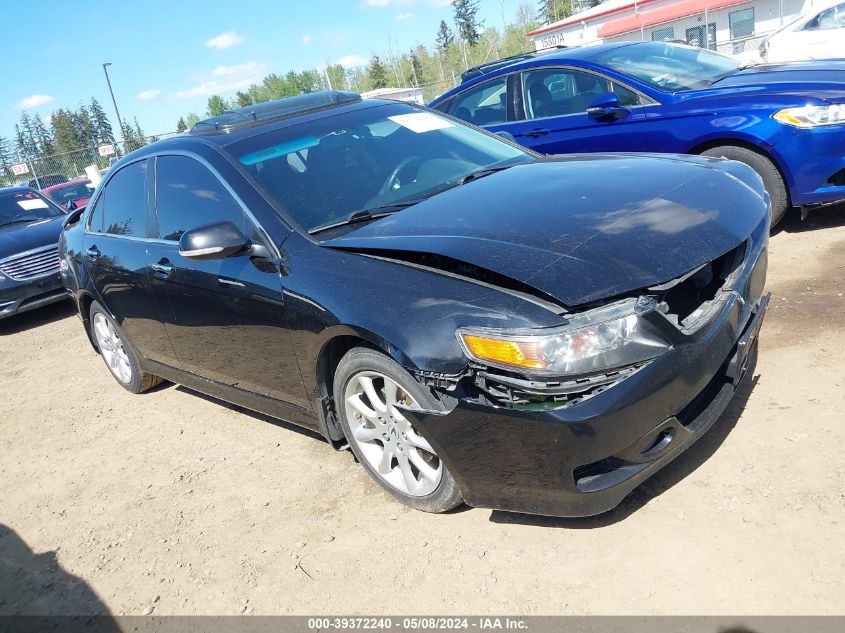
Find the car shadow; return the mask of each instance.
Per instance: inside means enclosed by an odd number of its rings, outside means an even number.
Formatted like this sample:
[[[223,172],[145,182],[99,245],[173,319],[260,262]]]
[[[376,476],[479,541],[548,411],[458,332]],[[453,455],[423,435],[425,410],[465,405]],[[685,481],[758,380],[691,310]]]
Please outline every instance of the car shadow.
[[[183,392],[252,418],[264,422],[272,424],[283,429],[295,432],[308,437],[326,442],[326,439],[319,433],[306,428],[274,417],[239,406],[181,385],[176,385],[176,390]],[[163,383],[164,386],[172,384],[170,383]]]
[[[120,632],[120,628],[112,617],[108,608],[85,581],[62,568],[57,559],[56,550],[36,554],[12,528],[0,523],[0,630],[5,626],[14,631],[46,630],[58,627],[67,631],[67,624],[72,629]]]
[[[845,226],[845,203],[821,208],[811,211],[804,220],[800,220],[800,213],[796,210],[792,210],[780,224],[776,226],[773,235],[781,233],[801,233],[811,231],[827,229],[841,226]]]
[[[591,517],[573,518],[549,517],[505,512],[496,510],[492,512],[489,520],[494,523],[515,524],[570,529],[593,529],[607,527],[623,521],[645,505],[671,488],[692,473],[716,452],[737,424],[760,377],[754,374],[757,363],[756,348],[749,360],[748,372],[725,411],[710,429],[689,448],[666,466],[649,478],[628,495],[619,506],[605,513]]]
[[[17,334],[32,329],[40,327],[71,316],[75,313],[75,307],[72,301],[60,301],[42,307],[8,317],[0,320],[0,336]]]

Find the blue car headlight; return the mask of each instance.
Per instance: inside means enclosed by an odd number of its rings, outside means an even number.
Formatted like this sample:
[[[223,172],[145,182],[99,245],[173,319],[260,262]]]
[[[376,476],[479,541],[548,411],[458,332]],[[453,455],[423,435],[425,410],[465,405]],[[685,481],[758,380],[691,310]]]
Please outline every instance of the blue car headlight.
[[[773,115],[774,119],[781,123],[801,128],[809,128],[841,124],[845,123],[845,104],[832,104],[820,106],[811,105],[781,109]]]
[[[483,328],[462,328],[457,331],[459,341],[466,355],[471,359],[481,363],[540,376],[574,376],[605,371],[652,359],[666,352],[671,346],[641,315],[654,308],[653,302],[633,299],[572,316],[566,326],[544,330],[518,331]]]

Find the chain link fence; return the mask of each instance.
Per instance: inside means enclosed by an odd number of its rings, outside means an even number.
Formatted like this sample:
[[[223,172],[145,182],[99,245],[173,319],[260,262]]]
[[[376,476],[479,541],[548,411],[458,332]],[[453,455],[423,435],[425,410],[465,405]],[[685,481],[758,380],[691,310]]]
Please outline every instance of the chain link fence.
[[[62,182],[88,178],[85,169],[93,165],[103,173],[120,157],[157,140],[174,136],[178,132],[170,132],[137,139],[133,139],[79,149],[74,151],[44,155],[17,163],[0,166],[0,186],[11,186],[22,184],[38,189]]]

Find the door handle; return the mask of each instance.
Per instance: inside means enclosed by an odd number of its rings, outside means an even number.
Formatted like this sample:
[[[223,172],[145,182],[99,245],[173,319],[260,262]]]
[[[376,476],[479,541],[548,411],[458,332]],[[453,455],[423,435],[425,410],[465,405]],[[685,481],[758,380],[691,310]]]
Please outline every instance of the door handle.
[[[173,273],[174,269],[173,265],[166,259],[164,259],[150,266],[153,271],[162,275],[167,276],[171,275]]]
[[[90,246],[85,252],[88,257],[92,259],[96,259],[101,256],[100,250],[94,245]]]
[[[541,128],[537,128],[523,133],[523,135],[528,137],[535,138],[549,134],[551,130]]]

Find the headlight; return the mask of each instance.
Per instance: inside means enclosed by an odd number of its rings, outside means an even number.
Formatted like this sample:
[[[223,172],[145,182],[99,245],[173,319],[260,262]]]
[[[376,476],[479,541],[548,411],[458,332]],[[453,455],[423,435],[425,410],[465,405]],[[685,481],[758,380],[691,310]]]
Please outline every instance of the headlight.
[[[845,123],[845,104],[833,104],[821,106],[806,106],[783,109],[774,114],[773,118],[782,123],[802,128],[808,128],[831,125],[841,124]]]
[[[567,326],[541,331],[512,331],[478,328],[462,328],[457,331],[458,338],[467,356],[479,362],[508,369],[521,369],[527,373],[548,376],[559,376],[587,374],[625,366],[657,357],[671,347],[641,315],[654,307],[653,301],[633,299],[573,316]]]

